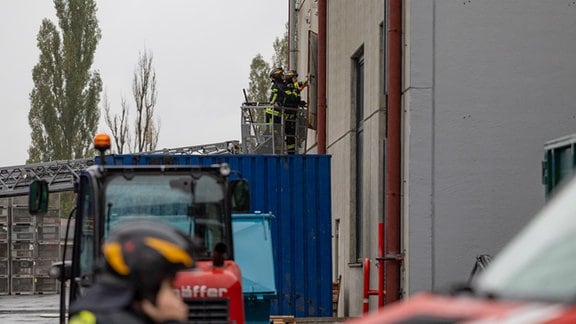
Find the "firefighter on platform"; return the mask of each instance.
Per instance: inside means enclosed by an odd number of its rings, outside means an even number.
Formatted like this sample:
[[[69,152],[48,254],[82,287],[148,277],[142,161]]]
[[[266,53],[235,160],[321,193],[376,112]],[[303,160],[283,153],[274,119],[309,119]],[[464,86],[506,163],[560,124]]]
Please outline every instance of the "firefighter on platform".
[[[298,111],[299,107],[305,106],[306,103],[302,101],[300,93],[307,85],[309,81],[298,82],[298,74],[296,70],[291,70],[286,72],[284,76],[285,88],[285,107],[286,107],[284,115],[285,129],[285,136],[286,152],[289,154],[296,154],[296,131]]]
[[[270,73],[271,86],[271,90],[270,103],[273,105],[282,105],[284,100],[284,91],[285,87],[284,76],[284,71],[282,67],[275,67]]]
[[[271,107],[266,108],[266,122],[272,129],[274,145],[274,153],[277,153],[281,151],[282,142],[281,129],[282,111],[285,101],[285,94],[284,71],[282,67],[277,67],[270,72],[271,88],[271,94],[270,99]]]
[[[290,84],[293,89],[294,93],[297,97],[298,101],[298,106],[302,107],[306,105],[306,102],[305,102],[301,100],[301,96],[300,94],[302,90],[308,86],[308,77],[303,81],[298,81],[298,74],[296,70],[293,70],[286,72],[285,82],[286,84]]]
[[[70,324],[90,324],[109,323],[113,324],[150,323],[186,323],[188,319],[188,307],[173,289],[173,281],[177,271],[193,267],[192,255],[195,250],[192,241],[181,232],[161,222],[147,220],[125,221],[114,228],[103,246],[103,264],[95,279],[95,283],[87,290],[85,295],[74,302],[70,308]]]

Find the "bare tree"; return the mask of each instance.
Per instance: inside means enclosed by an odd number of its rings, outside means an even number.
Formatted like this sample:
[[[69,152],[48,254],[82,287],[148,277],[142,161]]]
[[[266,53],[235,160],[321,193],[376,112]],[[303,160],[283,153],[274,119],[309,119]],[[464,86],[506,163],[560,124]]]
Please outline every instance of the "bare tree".
[[[139,54],[139,58],[138,65],[134,74],[132,86],[133,96],[136,107],[136,116],[134,126],[135,137],[133,147],[135,152],[140,152],[151,151],[155,149],[157,144],[160,127],[160,123],[159,119],[154,123],[154,113],[157,99],[156,74],[152,64],[153,62],[153,57],[152,53],[145,50]]]
[[[121,105],[122,109],[120,114],[112,115],[110,108],[110,103],[108,99],[107,93],[105,91],[104,96],[104,100],[105,120],[107,125],[110,129],[115,143],[115,151],[119,154],[123,154],[125,149],[128,150],[130,146],[131,139],[129,131],[128,118],[129,112],[129,108],[124,97],[123,97],[121,101]]]
[[[106,123],[110,130],[115,141],[117,153],[121,154],[130,152],[145,152],[155,150],[158,140],[160,128],[160,119],[154,120],[154,115],[157,97],[156,74],[153,65],[153,54],[147,51],[139,52],[139,57],[138,64],[134,72],[132,84],[132,93],[136,109],[136,118],[135,116],[133,127],[129,127],[129,121],[130,107],[126,99],[122,96],[121,103],[122,111],[118,114],[111,114],[109,101],[106,96],[104,106]]]

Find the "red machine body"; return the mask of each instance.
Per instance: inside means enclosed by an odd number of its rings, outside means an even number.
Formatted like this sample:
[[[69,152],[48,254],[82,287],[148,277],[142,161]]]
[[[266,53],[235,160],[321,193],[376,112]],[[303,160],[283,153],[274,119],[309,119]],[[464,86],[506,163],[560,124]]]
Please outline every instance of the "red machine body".
[[[222,267],[214,266],[212,261],[197,261],[195,269],[178,273],[175,282],[175,287],[180,295],[189,306],[190,315],[189,316],[190,320],[202,321],[229,320],[233,323],[240,324],[244,323],[244,313],[243,296],[241,282],[242,279],[240,270],[237,264],[233,261],[227,260]]]

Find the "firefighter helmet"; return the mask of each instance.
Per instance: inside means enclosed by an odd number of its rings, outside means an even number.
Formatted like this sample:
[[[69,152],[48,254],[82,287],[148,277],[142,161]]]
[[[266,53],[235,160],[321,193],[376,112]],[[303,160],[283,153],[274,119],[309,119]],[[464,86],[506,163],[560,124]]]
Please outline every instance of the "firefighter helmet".
[[[121,223],[113,229],[103,246],[103,251],[106,267],[108,271],[128,281],[139,297],[155,296],[163,280],[167,278],[174,277],[177,271],[193,267],[193,257],[194,245],[191,239],[176,229],[163,222],[147,220],[134,220]]]
[[[282,80],[284,75],[284,71],[282,67],[277,67],[272,70],[271,71],[269,75],[271,80],[273,81],[277,81]]]
[[[298,74],[296,70],[288,70],[284,75],[284,79],[287,81],[292,82],[292,80],[294,77],[298,77]]]

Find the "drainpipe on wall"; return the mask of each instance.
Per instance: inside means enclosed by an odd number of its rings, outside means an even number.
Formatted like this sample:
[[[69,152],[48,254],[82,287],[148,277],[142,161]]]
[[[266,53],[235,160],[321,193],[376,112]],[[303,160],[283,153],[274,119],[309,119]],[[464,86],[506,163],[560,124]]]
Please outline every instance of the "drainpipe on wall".
[[[317,79],[317,136],[318,154],[326,154],[326,93],[326,42],[327,30],[326,26],[327,18],[327,0],[318,0],[318,67],[316,79]]]
[[[296,31],[295,25],[296,19],[296,0],[289,0],[289,37],[288,41],[289,49],[288,70],[296,70],[296,50],[297,52],[295,39]]]
[[[385,270],[385,285],[386,297],[385,304],[397,301],[400,297],[400,267],[404,257],[401,251],[401,121],[401,99],[402,91],[401,87],[402,59],[402,0],[388,0],[387,20],[388,24],[387,34],[388,44],[388,51],[387,82],[388,86],[387,107],[387,131],[385,159],[385,193],[384,238],[383,243]]]

